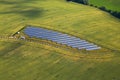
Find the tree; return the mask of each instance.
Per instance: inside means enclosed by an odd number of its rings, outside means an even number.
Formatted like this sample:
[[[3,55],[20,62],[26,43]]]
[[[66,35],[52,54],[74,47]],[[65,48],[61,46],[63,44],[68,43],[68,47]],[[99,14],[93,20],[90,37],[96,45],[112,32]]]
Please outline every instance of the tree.
[[[100,7],[98,8],[104,11],[106,11],[106,8],[104,6],[102,6]]]
[[[84,4],[88,4],[88,0],[68,0],[66,1],[71,1]]]

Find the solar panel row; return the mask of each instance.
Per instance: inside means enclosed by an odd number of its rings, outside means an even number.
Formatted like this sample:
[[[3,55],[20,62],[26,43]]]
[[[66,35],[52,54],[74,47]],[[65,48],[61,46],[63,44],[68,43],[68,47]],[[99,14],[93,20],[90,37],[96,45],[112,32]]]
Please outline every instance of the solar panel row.
[[[73,36],[67,35],[69,34],[65,34],[58,32],[54,31],[41,28],[37,28],[29,26],[30,27],[28,27],[24,30],[25,34],[26,34],[31,37],[35,37],[43,39],[45,39],[53,41],[57,43],[64,44],[68,46],[70,46],[74,48],[82,49],[91,50],[101,49],[101,47],[97,47],[99,46],[92,44],[94,43],[89,43],[88,41],[84,40],[81,39]]]

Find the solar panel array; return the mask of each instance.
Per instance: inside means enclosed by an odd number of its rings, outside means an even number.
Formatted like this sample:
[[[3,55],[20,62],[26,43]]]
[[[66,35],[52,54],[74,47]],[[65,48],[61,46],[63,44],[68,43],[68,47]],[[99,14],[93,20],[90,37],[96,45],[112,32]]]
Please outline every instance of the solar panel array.
[[[93,50],[101,49],[101,47],[99,47],[96,45],[85,40],[83,40],[79,38],[72,36],[71,36],[67,34],[65,34],[51,30],[43,29],[44,28],[39,28],[28,26],[30,27],[25,28],[24,32],[26,32],[24,33],[31,37],[34,37],[43,39],[50,40],[57,43],[64,44],[68,46],[72,46],[71,47],[80,49]]]

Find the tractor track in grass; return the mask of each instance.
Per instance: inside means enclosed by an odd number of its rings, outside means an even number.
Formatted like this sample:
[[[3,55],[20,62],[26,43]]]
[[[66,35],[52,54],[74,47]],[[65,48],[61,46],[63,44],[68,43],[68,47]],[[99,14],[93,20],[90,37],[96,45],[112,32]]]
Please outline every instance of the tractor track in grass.
[[[61,46],[52,45],[52,44],[45,42],[39,42],[41,41],[37,42],[39,41],[28,40],[24,40],[17,38],[10,37],[6,37],[0,36],[0,40],[4,40],[11,41],[11,40],[14,41],[18,41],[23,42],[23,45],[25,42],[32,43],[35,45],[39,45],[38,44],[46,46],[54,47],[54,48],[63,50],[67,52],[68,53],[75,53],[75,49],[65,48]],[[92,55],[92,56],[87,55],[87,53],[83,55],[77,55],[71,54],[61,53],[63,54],[58,54],[63,56],[66,57],[64,56],[71,58],[80,59],[84,60],[89,59],[87,60],[92,60],[105,61],[105,60],[108,61],[114,56],[112,55],[106,54],[102,56],[98,56],[94,55],[96,56]],[[27,46],[34,47],[29,44],[25,44]],[[46,55],[48,54],[44,54],[42,55]],[[57,51],[56,49],[55,51]],[[58,52],[59,52],[59,51],[58,50]]]

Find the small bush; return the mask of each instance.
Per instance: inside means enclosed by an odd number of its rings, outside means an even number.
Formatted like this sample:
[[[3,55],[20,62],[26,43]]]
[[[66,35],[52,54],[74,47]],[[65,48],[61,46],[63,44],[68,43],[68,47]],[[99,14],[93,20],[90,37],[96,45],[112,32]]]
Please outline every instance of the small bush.
[[[90,6],[93,6],[93,4],[90,4]]]
[[[104,6],[102,6],[100,7],[98,8],[104,11],[107,11],[105,7]]]
[[[65,0],[67,1],[71,1],[83,4],[88,5],[88,0]]]
[[[99,7],[95,6],[93,7],[97,8]]]
[[[120,18],[120,12],[114,11],[112,11],[111,14],[116,17],[119,18]]]
[[[109,13],[113,12],[110,10],[109,10],[105,10]]]
[[[71,0],[66,0],[69,1],[73,1]]]

